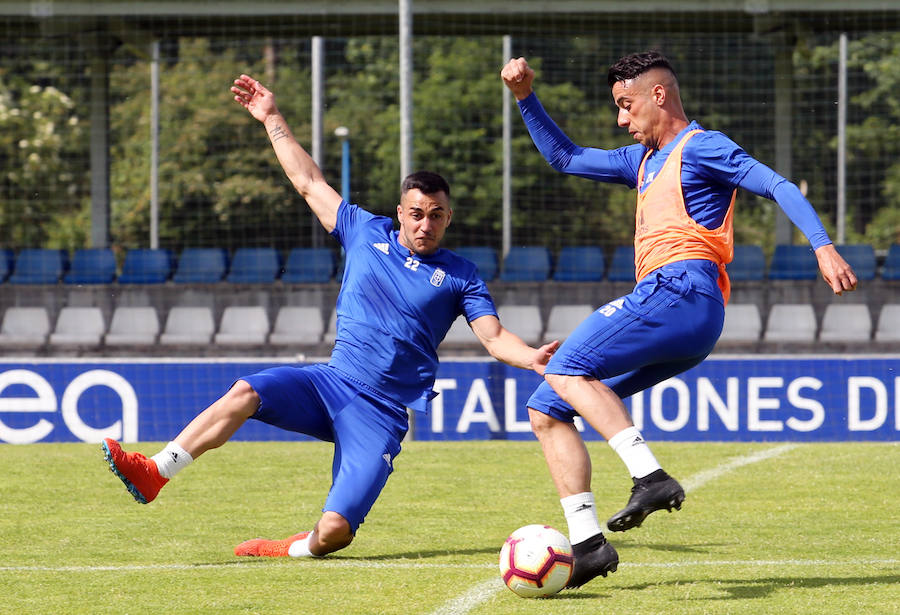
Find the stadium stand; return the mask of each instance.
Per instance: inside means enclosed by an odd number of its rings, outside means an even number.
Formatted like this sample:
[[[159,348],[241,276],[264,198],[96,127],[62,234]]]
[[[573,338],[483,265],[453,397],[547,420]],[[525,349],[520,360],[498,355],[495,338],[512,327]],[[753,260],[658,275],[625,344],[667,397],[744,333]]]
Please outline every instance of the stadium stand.
[[[725,319],[720,341],[725,343],[736,342],[742,343],[749,342],[759,342],[762,330],[762,321],[759,309],[756,304],[747,304],[729,303],[725,309]]]
[[[763,339],[769,342],[812,342],[816,339],[817,325],[816,317],[812,304],[774,304],[771,309],[767,318],[766,327]]]
[[[834,303],[826,307],[822,320],[822,326],[819,335],[819,339],[824,342],[867,342],[871,339],[872,331],[872,321],[869,309],[866,304],[856,304]]]
[[[744,244],[734,245],[734,256],[732,262],[727,265],[727,272],[732,282],[759,281],[765,279],[765,257],[761,246]]]
[[[567,338],[572,331],[586,318],[592,314],[594,310],[593,306],[588,304],[558,304],[551,307],[547,320],[546,330],[543,336],[544,344],[553,340],[562,341]]]
[[[496,278],[498,271],[498,260],[496,251],[492,248],[488,246],[462,246],[453,251],[476,264],[479,276],[486,282],[492,281]]]
[[[15,264],[15,254],[14,250],[7,248],[3,249],[0,249],[0,283],[5,282],[13,272]]]
[[[335,273],[335,259],[334,252],[328,248],[294,248],[289,252],[281,282],[288,283],[322,283],[330,281]]]
[[[90,248],[76,250],[73,256],[70,269],[64,276],[63,280],[65,284],[107,284],[114,282],[116,275],[116,260],[113,251],[109,248]]]
[[[293,345],[304,346],[314,346],[321,342],[324,331],[324,323],[321,310],[317,307],[309,306],[282,306],[277,313],[273,329],[268,338],[268,343],[279,346]]]
[[[513,246],[504,259],[503,266],[499,280],[506,282],[541,282],[549,279],[552,263],[550,252],[545,246]]]
[[[159,249],[133,249],[126,253],[121,273],[118,279],[119,284],[160,284],[168,280],[171,275],[173,267],[173,255],[169,250]]]
[[[633,283],[635,281],[634,250],[633,244],[628,246],[617,246],[614,251],[607,276],[608,280],[614,282],[629,282]]]
[[[45,307],[14,307],[6,308],[0,328],[0,346],[19,348],[37,348],[43,346],[46,342],[51,328],[49,314]]]
[[[326,330],[323,336],[323,341],[328,344],[333,344],[336,338],[336,333],[337,313],[336,309],[331,312]]]
[[[542,338],[543,324],[538,306],[532,305],[503,305],[498,308],[498,317],[505,328],[513,332],[529,345],[539,344]]]
[[[14,271],[8,280],[12,284],[57,284],[68,269],[68,255],[65,250],[28,248],[21,251],[16,261]]]
[[[881,276],[883,280],[895,281],[900,280],[900,244],[894,244],[891,245],[886,256],[883,267]]]
[[[900,304],[884,304],[881,309],[874,336],[875,342],[890,343],[900,343]]]
[[[260,306],[229,306],[224,309],[218,331],[214,337],[214,342],[219,345],[238,346],[260,345],[265,343],[269,333],[270,325],[268,316],[264,308]]]
[[[229,271],[226,277],[226,281],[232,283],[263,284],[272,282],[276,280],[282,268],[280,253],[275,248],[267,247],[259,247],[257,248],[238,248],[233,255]]]
[[[871,245],[863,244],[849,244],[837,246],[837,250],[853,269],[859,281],[872,281],[876,276],[877,261],[874,249]]]
[[[99,307],[78,307],[66,306],[60,310],[54,331],[49,336],[49,344],[53,346],[78,346],[95,347],[100,345],[106,327],[102,312]]]
[[[818,262],[812,249],[807,245],[787,245],[783,244],[775,247],[772,260],[769,269],[769,280],[815,280],[818,275]]]
[[[176,306],[169,311],[164,330],[159,339],[159,344],[167,346],[182,345],[206,345],[210,343],[215,329],[215,325],[211,308],[206,307],[192,306]]]
[[[587,282],[603,280],[605,272],[605,258],[602,249],[598,246],[567,246],[560,249],[553,277],[554,281],[569,282]]]
[[[480,343],[466,320],[465,316],[460,315],[451,326],[442,343],[453,345],[463,345],[480,346]]]
[[[104,344],[108,346],[138,346],[155,344],[159,333],[159,319],[155,308],[151,306],[120,306],[115,309],[112,316],[109,330],[104,337]]]
[[[228,255],[226,250],[221,248],[185,248],[180,255],[175,273],[172,278],[173,282],[180,284],[203,283],[213,283],[220,282],[225,277],[228,266]]]

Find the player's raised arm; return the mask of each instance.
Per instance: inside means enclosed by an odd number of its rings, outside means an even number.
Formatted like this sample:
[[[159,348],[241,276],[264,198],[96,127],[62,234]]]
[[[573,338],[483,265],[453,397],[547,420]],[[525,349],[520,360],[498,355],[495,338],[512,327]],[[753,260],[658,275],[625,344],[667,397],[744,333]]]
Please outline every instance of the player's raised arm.
[[[517,100],[522,100],[528,97],[533,91],[532,85],[535,75],[534,70],[529,67],[525,58],[521,57],[512,59],[501,69],[501,77],[505,84],[513,94]]]
[[[277,108],[274,94],[254,78],[242,74],[234,83],[231,89],[235,99],[239,103],[256,119],[264,125],[275,153],[285,173],[299,194],[303,197],[326,231],[331,232],[336,225],[337,211],[342,199],[340,195],[326,182],[319,168],[308,153],[302,148],[293,135],[289,127]]]

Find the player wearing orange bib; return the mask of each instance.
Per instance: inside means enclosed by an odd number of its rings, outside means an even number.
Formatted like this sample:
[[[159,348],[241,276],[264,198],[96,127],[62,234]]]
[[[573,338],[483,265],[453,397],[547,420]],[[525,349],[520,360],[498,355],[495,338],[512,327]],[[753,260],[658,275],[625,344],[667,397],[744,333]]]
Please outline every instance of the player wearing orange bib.
[[[618,112],[617,121],[638,143],[610,151],[576,146],[549,118],[532,90],[534,72],[523,57],[508,61],[500,76],[514,94],[533,141],[552,167],[564,173],[637,188],[635,243],[636,286],[632,292],[601,307],[578,326],[546,366],[544,380],[528,401],[531,425],[540,442],[566,516],[575,557],[575,569],[568,586],[576,587],[616,569],[619,557],[603,535],[590,486],[591,459],[572,419],[578,413],[608,441],[625,464],[635,484],[626,507],[607,520],[608,530],[623,531],[639,526],[649,513],[662,509],[680,509],[685,490],[662,469],[621,400],[697,365],[711,352],[721,332],[730,289],[725,267],[733,255],[733,210],[737,187],[776,201],[810,241],[826,281],[837,294],[856,288],[856,275],[834,248],[817,215],[796,186],[756,160],[720,132],[704,130],[698,123],[689,121],[682,107],[676,74],[668,60],[657,52],[628,55],[609,68],[608,81]]]

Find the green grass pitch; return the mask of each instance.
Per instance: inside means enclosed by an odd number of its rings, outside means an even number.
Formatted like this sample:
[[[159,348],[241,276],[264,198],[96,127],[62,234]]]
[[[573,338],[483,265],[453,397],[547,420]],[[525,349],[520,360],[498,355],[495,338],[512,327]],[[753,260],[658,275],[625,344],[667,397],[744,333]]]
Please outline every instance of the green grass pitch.
[[[540,522],[567,529],[537,442],[494,442],[406,443],[385,491],[349,548],[320,560],[236,558],[232,546],[252,537],[282,538],[312,526],[330,483],[331,446],[320,443],[232,443],[209,453],[177,477],[147,507],[137,504],[104,464],[99,445],[73,444],[1,445],[0,454],[0,613],[105,614],[213,613],[220,614],[580,614],[900,614],[900,446],[896,443],[778,444],[654,443],[654,452],[689,491],[681,512],[656,512],[639,528],[609,537],[621,555],[617,573],[546,600],[523,600],[500,585],[497,555],[506,535],[521,525]],[[623,465],[603,443],[591,443],[595,491],[602,518],[624,505],[630,484]],[[144,443],[131,448],[153,455],[161,445]]]

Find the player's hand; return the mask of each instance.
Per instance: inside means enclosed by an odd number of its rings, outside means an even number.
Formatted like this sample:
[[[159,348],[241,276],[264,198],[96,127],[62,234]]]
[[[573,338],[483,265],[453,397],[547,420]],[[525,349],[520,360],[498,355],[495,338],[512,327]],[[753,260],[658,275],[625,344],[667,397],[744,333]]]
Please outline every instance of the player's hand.
[[[856,289],[858,281],[857,277],[851,267],[840,255],[833,245],[831,244],[818,248],[815,252],[818,262],[820,270],[825,280],[831,287],[835,294],[840,295],[845,291],[852,291]]]
[[[552,356],[560,346],[559,340],[555,340],[538,348],[533,364],[534,371],[540,375],[543,375],[547,364]]]
[[[500,74],[505,84],[512,92],[517,100],[522,100],[528,97],[533,91],[532,86],[535,74],[533,69],[529,67],[527,62],[523,56],[519,58],[511,59],[503,68]]]
[[[247,75],[243,74],[236,80],[231,88],[235,100],[251,113],[253,117],[263,123],[271,115],[278,113],[273,93],[266,88],[257,80]]]

